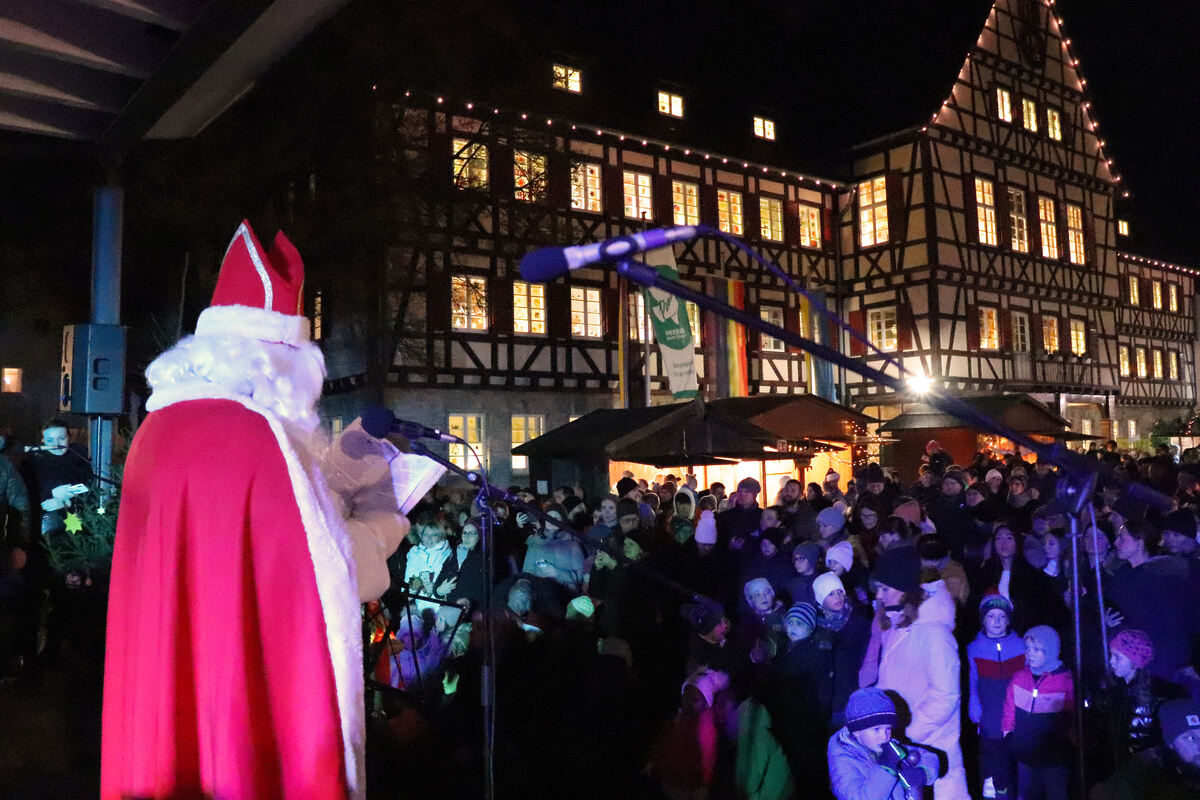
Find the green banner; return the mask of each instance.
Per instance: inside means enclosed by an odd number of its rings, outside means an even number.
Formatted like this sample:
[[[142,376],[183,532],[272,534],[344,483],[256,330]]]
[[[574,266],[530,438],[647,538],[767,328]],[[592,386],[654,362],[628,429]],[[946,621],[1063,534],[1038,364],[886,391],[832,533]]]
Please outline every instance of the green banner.
[[[698,388],[693,337],[685,302],[666,292],[658,289],[643,289],[646,312],[651,320],[664,372],[667,376],[674,399],[690,399],[698,396]],[[672,247],[666,247],[645,253],[645,263],[656,268],[662,277],[678,282],[677,266]]]

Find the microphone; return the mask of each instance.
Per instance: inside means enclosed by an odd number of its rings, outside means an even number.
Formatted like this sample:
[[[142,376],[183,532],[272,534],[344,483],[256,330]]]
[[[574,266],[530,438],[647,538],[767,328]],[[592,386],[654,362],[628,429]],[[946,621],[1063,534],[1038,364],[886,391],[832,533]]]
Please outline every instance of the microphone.
[[[435,428],[431,428],[419,423],[399,419],[389,410],[379,406],[368,406],[362,410],[360,417],[362,429],[373,437],[381,439],[390,434],[399,434],[410,440],[423,438],[452,443],[461,442],[460,438]]]
[[[668,228],[656,229],[610,239],[603,242],[565,247],[546,247],[525,255],[520,262],[519,268],[522,278],[531,282],[545,282],[560,277],[570,271],[594,264],[621,259],[631,255],[663,247],[678,241],[686,241],[700,236],[702,232],[700,226],[679,226]]]

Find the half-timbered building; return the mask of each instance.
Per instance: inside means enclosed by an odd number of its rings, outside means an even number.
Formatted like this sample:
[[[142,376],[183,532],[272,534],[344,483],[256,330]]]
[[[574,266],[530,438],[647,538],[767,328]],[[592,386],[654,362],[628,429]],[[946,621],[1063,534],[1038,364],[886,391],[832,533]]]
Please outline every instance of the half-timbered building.
[[[797,71],[784,74],[763,48],[764,91],[731,97],[659,78],[626,59],[604,58],[598,37],[576,36],[567,55],[550,29],[593,29],[565,12],[521,33],[531,44],[518,48],[512,28],[479,20],[459,31],[446,55],[436,52],[438,13],[422,11],[403,50],[431,55],[380,86],[375,105],[371,156],[379,186],[380,298],[373,323],[357,326],[332,315],[325,340],[334,390],[353,386],[358,350],[377,347],[384,355],[385,401],[400,415],[447,427],[473,444],[496,479],[520,480],[525,466],[509,449],[594,408],[644,401],[647,373],[652,397],[669,397],[637,297],[610,268],[583,269],[543,285],[522,280],[516,265],[536,247],[592,242],[657,226],[701,222],[731,233],[780,266],[866,335],[871,347],[814,321],[814,310],[728,243],[708,240],[675,246],[682,281],[735,301],[772,322],[838,346],[880,368],[892,362],[958,395],[1028,392],[1085,434],[1140,439],[1158,417],[1179,416],[1195,405],[1196,389],[1192,270],[1122,253],[1121,184],[1092,115],[1084,80],[1051,0],[960,0],[907,7],[884,3],[850,4],[796,21],[810,33]],[[704,395],[820,392],[886,421],[917,399],[823,367],[773,340],[753,335],[731,340],[715,318],[690,308],[701,389]],[[961,35],[966,56],[895,40],[898,25],[906,31],[937,31],[940,42]],[[334,391],[325,406],[335,425],[352,417],[359,398]],[[328,271],[314,285],[321,308],[336,307],[339,277]]]

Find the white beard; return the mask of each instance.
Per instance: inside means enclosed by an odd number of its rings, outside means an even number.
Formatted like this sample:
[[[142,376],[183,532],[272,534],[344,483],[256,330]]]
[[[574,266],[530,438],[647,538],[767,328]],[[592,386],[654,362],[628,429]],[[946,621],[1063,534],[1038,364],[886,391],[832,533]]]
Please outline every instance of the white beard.
[[[223,336],[187,336],[154,360],[145,372],[152,391],[207,385],[247,399],[277,416],[287,425],[294,439],[313,455],[320,455],[322,438],[316,407],[325,376],[323,355],[317,345],[310,342],[297,346],[227,335]]]

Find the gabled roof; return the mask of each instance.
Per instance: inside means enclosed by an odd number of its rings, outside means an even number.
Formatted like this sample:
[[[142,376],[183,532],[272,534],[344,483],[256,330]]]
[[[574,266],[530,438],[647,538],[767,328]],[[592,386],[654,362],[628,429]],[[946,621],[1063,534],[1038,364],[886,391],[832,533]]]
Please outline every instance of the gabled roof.
[[[1053,435],[1063,433],[1069,426],[1069,422],[1027,394],[1006,394],[962,398],[963,402],[981,413],[1017,432],[1028,434]],[[880,426],[879,432],[897,432],[909,430],[970,427],[953,416],[925,404],[919,404]]]
[[[395,26],[396,77],[424,90],[475,93],[469,98],[619,129],[784,167],[830,169],[827,154],[926,122],[949,94],[967,54],[985,25],[992,0],[748,0],[738,3],[695,3],[673,0],[645,3],[634,0],[563,0],[550,4],[537,0],[496,0],[452,16],[437,7],[407,9],[405,24]],[[583,70],[583,93],[577,96],[548,88],[548,64],[553,59]],[[684,96],[684,117],[678,120],[656,113],[655,88],[670,88]],[[754,113],[776,121],[777,141],[755,140],[749,124]],[[416,49],[421,59],[406,57]]]

